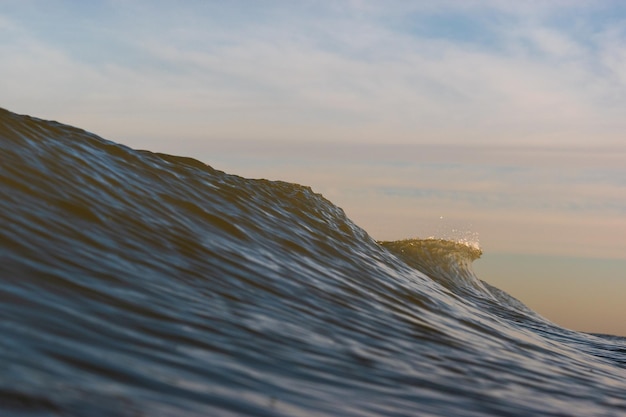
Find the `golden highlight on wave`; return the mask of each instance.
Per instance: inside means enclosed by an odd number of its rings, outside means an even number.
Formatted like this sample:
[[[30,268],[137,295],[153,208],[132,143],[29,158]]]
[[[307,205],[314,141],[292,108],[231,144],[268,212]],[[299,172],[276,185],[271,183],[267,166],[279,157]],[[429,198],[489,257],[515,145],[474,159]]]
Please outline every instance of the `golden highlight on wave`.
[[[479,279],[474,275],[471,264],[482,255],[482,251],[477,245],[467,242],[433,238],[425,239],[407,239],[396,241],[379,241],[378,243],[401,259],[408,265],[419,270],[451,290],[466,290],[470,288],[489,293],[484,287]]]

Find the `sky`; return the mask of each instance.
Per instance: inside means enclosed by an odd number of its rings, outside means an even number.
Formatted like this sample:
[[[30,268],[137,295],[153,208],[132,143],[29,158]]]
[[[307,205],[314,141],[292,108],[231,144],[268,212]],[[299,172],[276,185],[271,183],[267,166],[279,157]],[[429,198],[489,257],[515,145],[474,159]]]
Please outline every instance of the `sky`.
[[[71,124],[132,147],[194,157],[218,169],[244,176],[277,179],[309,185],[343,208],[350,218],[379,240],[437,236],[478,241],[486,254],[476,264],[482,278],[508,291],[550,319],[572,328],[626,335],[621,299],[626,295],[626,116],[626,2],[569,0],[357,1],[288,1],[0,0],[0,106],[12,111]],[[546,298],[546,287],[570,291],[566,297],[555,290]]]
[[[621,1],[474,1],[210,1],[119,0],[78,2],[71,0],[1,0],[0,5],[0,43],[3,105],[13,110],[59,118],[111,137],[133,142],[138,138],[168,141],[174,136],[196,141],[241,139],[367,143],[473,143],[585,145],[591,143],[619,144],[625,127],[626,93],[626,4]]]

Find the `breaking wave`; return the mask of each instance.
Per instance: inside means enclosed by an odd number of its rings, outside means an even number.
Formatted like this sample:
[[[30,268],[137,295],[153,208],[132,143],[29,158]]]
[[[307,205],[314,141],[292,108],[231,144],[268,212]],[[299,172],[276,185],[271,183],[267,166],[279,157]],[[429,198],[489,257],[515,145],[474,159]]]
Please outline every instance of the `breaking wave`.
[[[15,416],[408,416],[505,416],[624,415],[626,411],[626,338],[586,334],[560,328],[539,316],[513,297],[475,277],[470,264],[481,255],[480,249],[462,242],[433,239],[377,242],[347,218],[343,211],[307,187],[285,182],[247,179],[218,171],[197,160],[131,149],[70,126],[0,111],[0,414]]]

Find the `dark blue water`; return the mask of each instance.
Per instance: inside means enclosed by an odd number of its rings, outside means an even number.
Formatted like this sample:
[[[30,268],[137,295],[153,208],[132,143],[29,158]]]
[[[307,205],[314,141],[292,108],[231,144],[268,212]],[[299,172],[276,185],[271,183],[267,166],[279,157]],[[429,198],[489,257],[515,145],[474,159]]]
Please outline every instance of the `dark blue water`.
[[[307,187],[283,182],[247,179],[223,173],[193,159],[133,150],[73,127],[0,111],[0,416],[17,416],[621,416],[626,415],[626,338],[573,332],[550,323],[507,294],[476,278],[470,265],[481,250],[461,243],[433,239],[378,243],[346,217],[343,211]]]

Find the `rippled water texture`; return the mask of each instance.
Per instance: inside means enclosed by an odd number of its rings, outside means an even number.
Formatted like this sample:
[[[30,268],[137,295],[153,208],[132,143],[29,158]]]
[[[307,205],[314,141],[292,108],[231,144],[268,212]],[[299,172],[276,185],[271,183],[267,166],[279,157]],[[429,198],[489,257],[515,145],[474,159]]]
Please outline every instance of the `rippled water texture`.
[[[74,127],[0,111],[0,415],[15,416],[525,416],[626,416],[626,339],[573,332],[550,323],[507,294],[474,277],[470,263],[481,251],[458,243],[431,239],[377,243],[348,219],[342,210],[307,187],[288,183],[246,179],[215,170],[196,160],[129,149]]]

